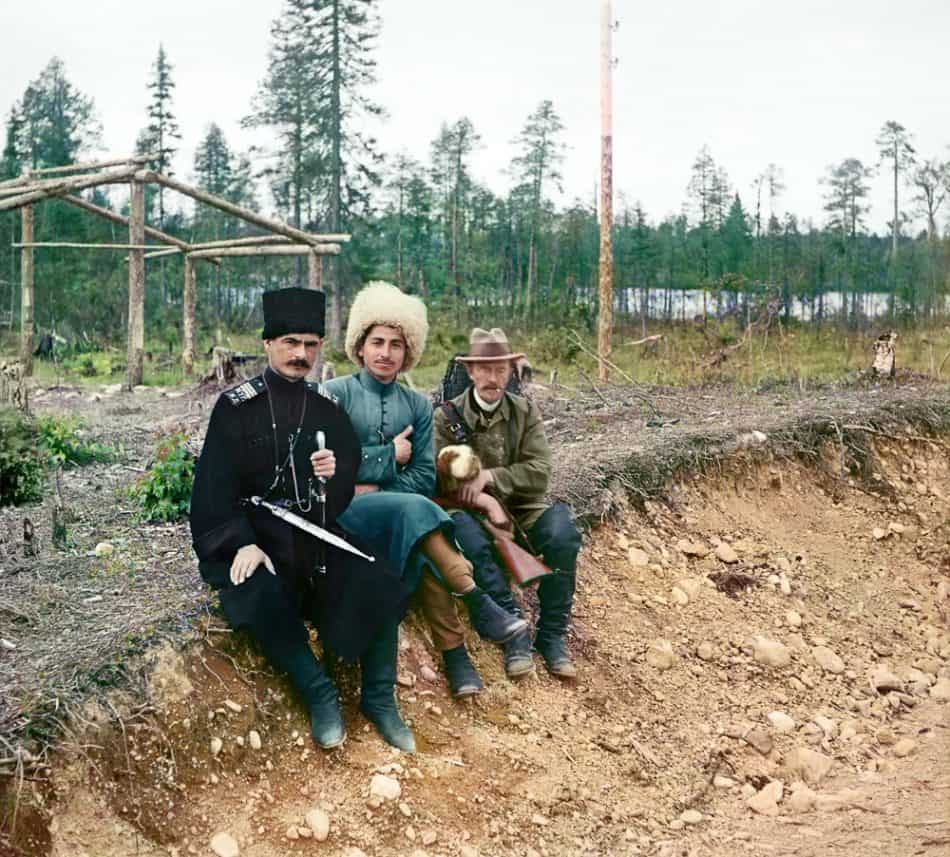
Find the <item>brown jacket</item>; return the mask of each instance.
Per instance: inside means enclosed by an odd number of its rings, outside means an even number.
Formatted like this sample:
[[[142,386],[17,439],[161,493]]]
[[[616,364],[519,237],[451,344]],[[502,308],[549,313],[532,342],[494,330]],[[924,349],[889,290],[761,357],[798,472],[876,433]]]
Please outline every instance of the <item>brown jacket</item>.
[[[472,432],[471,444],[483,467],[491,471],[493,480],[488,490],[504,504],[522,527],[532,526],[547,507],[544,501],[552,468],[551,454],[545,437],[540,413],[535,404],[526,399],[506,392],[500,406],[491,414],[484,414],[474,406],[470,387],[452,401]],[[437,455],[442,448],[455,442],[448,428],[449,421],[442,409],[437,407],[434,416],[434,441]]]

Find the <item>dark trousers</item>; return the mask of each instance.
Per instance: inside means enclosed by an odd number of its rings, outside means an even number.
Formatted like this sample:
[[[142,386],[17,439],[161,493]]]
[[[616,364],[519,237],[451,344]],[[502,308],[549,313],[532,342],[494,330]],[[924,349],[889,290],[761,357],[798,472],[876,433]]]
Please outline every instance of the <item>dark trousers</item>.
[[[581,536],[572,520],[568,505],[556,502],[526,531],[532,546],[555,574],[544,578],[539,584],[538,592],[541,609],[541,616],[538,624],[539,632],[565,633],[570,616],[576,580],[576,561],[581,545]],[[507,576],[494,549],[492,537],[482,528],[477,519],[467,512],[453,513],[456,540],[467,558],[474,564],[473,575],[478,586],[486,591],[498,605],[515,614],[520,613],[512,594]]]

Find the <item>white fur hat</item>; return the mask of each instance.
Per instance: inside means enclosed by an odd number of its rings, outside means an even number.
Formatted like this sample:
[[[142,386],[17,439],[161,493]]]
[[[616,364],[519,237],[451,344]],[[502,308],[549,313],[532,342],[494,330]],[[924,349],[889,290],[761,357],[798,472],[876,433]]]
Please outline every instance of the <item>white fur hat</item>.
[[[358,366],[362,366],[362,362],[357,352],[367,331],[374,325],[384,325],[400,328],[406,341],[406,360],[402,371],[408,371],[417,365],[424,351],[428,332],[427,308],[420,298],[403,293],[394,285],[381,281],[374,281],[367,284],[356,296],[350,309],[345,340],[345,349],[350,360]]]

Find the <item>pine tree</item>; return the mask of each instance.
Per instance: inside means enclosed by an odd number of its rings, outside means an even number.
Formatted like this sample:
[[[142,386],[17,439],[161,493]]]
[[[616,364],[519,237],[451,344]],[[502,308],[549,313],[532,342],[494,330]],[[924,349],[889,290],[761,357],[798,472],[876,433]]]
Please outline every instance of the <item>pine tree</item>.
[[[462,276],[460,266],[461,241],[463,237],[465,204],[472,185],[467,159],[479,144],[481,139],[469,118],[462,117],[450,126],[443,123],[439,135],[432,143],[432,178],[441,195],[443,204],[443,230],[446,237],[447,255],[447,277],[453,286],[459,321],[461,309]]]
[[[513,161],[511,171],[529,191],[527,278],[524,291],[524,309],[526,317],[531,318],[537,279],[537,248],[546,184],[552,181],[560,190],[561,175],[558,168],[563,159],[564,145],[559,138],[564,127],[550,100],[544,100],[528,118],[516,142],[520,151]]]
[[[897,256],[900,223],[899,200],[899,180],[901,173],[906,172],[914,165],[916,152],[910,142],[912,137],[902,125],[894,121],[887,121],[882,127],[876,140],[880,155],[880,163],[889,163],[893,173],[893,207],[892,234],[892,258]]]

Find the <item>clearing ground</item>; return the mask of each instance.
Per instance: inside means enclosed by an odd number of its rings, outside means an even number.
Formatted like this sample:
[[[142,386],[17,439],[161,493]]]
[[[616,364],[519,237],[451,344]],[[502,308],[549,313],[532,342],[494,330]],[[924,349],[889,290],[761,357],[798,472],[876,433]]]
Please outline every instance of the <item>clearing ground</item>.
[[[232,836],[244,857],[440,855],[697,855],[950,855],[950,389],[909,379],[896,387],[840,387],[804,392],[782,389],[742,397],[723,389],[653,392],[660,418],[631,390],[614,389],[581,400],[538,389],[558,461],[557,493],[595,522],[582,552],[572,645],[581,676],[567,685],[539,671],[517,685],[506,681],[497,648],[469,639],[488,690],[471,705],[452,702],[424,627],[413,614],[402,627],[399,700],[416,733],[421,752],[409,758],[386,747],[356,711],[356,675],[347,668],[340,675],[350,739],[342,750],[327,755],[315,749],[287,686],[220,619],[198,581],[184,525],[137,526],[122,489],[144,469],[156,434],[182,429],[198,443],[206,406],[177,390],[91,396],[61,388],[33,397],[38,409],[83,413],[96,439],[123,445],[123,461],[65,473],[64,494],[76,512],[73,551],[25,560],[16,553],[24,512],[47,540],[46,507],[0,511],[0,636],[16,648],[0,648],[0,796],[3,802],[0,854],[106,857],[211,854],[215,835]],[[329,836],[319,842],[304,819],[316,808],[329,820]],[[112,557],[96,557],[92,548],[105,539],[116,546]]]

